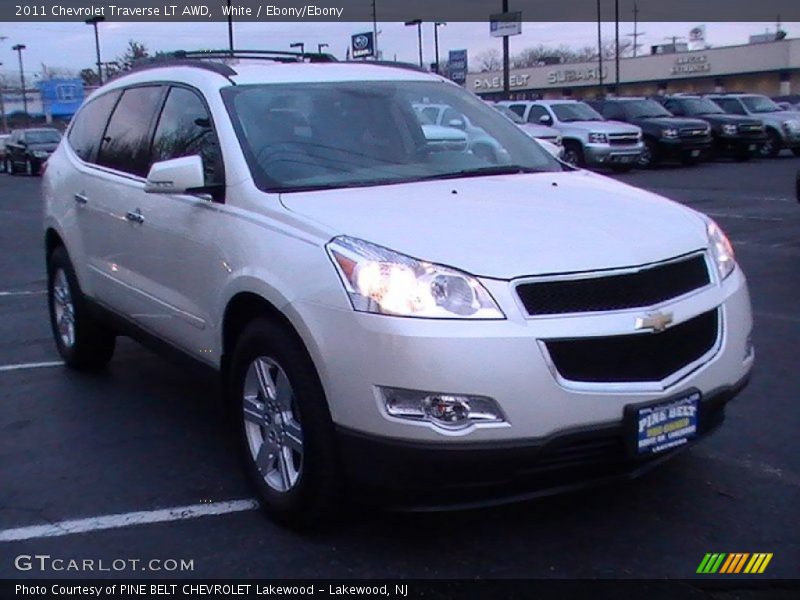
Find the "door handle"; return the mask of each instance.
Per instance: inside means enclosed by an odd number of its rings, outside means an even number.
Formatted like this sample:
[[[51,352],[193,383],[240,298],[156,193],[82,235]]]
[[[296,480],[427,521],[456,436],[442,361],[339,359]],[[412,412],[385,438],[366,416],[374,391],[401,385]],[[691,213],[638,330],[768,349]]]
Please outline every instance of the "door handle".
[[[137,208],[135,211],[130,211],[125,214],[125,217],[128,221],[141,224],[144,223],[144,217],[141,213],[140,209]]]
[[[88,202],[88,197],[81,193],[77,193],[75,194],[74,195],[74,199],[77,204],[82,205],[86,205]]]

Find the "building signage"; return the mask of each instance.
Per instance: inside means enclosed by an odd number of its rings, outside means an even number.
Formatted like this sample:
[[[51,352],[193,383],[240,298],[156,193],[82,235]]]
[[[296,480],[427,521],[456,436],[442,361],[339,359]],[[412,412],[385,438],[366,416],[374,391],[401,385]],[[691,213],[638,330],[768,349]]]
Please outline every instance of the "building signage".
[[[353,58],[362,58],[374,56],[374,39],[373,32],[359,33],[351,36],[351,54]]]
[[[550,85],[569,83],[600,80],[600,71],[598,67],[590,67],[586,68],[566,69],[547,72],[547,81]],[[607,77],[607,73],[604,71],[604,77]]]
[[[495,76],[491,77],[477,77],[473,83],[475,89],[487,91],[494,89],[502,89],[503,85],[503,80],[502,76]],[[509,82],[511,88],[518,88],[527,86],[530,78],[530,74],[521,74],[517,75],[510,75]]]
[[[448,72],[451,80],[462,85],[466,82],[468,69],[467,50],[450,50],[448,58]]]
[[[490,16],[490,35],[493,37],[506,37],[521,34],[522,22],[521,24],[522,12],[507,12],[494,14]]]
[[[671,68],[671,74],[675,75],[701,73],[711,71],[711,66],[706,55],[692,55],[688,56],[680,56],[676,58]]]

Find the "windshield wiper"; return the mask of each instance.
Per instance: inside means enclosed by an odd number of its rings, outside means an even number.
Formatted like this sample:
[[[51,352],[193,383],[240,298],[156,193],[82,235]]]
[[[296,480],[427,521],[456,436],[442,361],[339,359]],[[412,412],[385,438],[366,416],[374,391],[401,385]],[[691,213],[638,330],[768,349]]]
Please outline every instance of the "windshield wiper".
[[[481,167],[450,172],[421,177],[416,180],[429,180],[474,177],[496,175],[508,175],[528,173],[539,173],[544,171],[540,169],[536,169],[519,165],[493,165],[491,166]]]

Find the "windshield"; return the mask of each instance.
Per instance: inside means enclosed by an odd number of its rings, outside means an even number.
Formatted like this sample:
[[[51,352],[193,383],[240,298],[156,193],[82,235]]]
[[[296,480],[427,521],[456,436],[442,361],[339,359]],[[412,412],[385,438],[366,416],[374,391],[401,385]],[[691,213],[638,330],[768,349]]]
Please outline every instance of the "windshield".
[[[437,81],[359,81],[290,84],[237,85],[225,88],[222,93],[254,180],[261,190],[284,192],[372,185],[507,173],[555,171],[563,167],[518,128],[482,101],[458,87]],[[466,123],[471,123],[466,144],[442,144],[440,139],[425,139],[435,134],[426,126],[436,121],[430,118],[442,110],[440,122],[463,140]]]
[[[513,122],[520,125],[525,124],[525,121],[516,113],[510,109],[506,106],[502,105],[498,105],[494,104],[493,108],[508,118]]]
[[[741,100],[748,110],[754,113],[761,113],[776,112],[782,109],[770,99],[764,96],[746,96],[741,98]]]
[[[56,130],[30,130],[25,132],[25,139],[27,143],[32,144],[59,143],[62,134]]]
[[[581,102],[574,102],[575,103],[552,104],[551,108],[559,121],[563,122],[586,121],[601,121],[605,120],[602,116],[588,105]]]
[[[710,100],[703,98],[686,98],[681,100],[681,104],[686,114],[694,115],[717,114],[727,114],[719,106]]]
[[[663,117],[669,117],[674,116],[657,102],[652,100],[633,100],[620,103],[627,117],[633,119],[637,119]]]

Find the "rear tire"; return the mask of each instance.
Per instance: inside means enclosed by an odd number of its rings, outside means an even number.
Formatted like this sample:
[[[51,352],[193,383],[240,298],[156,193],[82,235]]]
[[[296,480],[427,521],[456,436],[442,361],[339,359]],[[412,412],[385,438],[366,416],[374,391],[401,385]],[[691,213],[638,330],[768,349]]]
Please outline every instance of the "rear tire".
[[[245,327],[235,346],[226,385],[228,397],[237,414],[236,421],[240,436],[245,470],[261,499],[263,508],[277,522],[302,530],[319,527],[333,520],[341,504],[343,485],[333,424],[323,390],[313,363],[296,335],[285,325],[263,318],[258,318]]]
[[[16,169],[14,165],[14,161],[7,157],[6,162],[6,173],[10,175],[12,175],[16,174]]]
[[[105,366],[112,358],[116,341],[115,333],[97,321],[90,313],[87,302],[80,289],[73,267],[63,246],[58,246],[48,258],[48,303],[51,326],[58,351],[67,366],[73,369],[85,371],[97,370]]]

